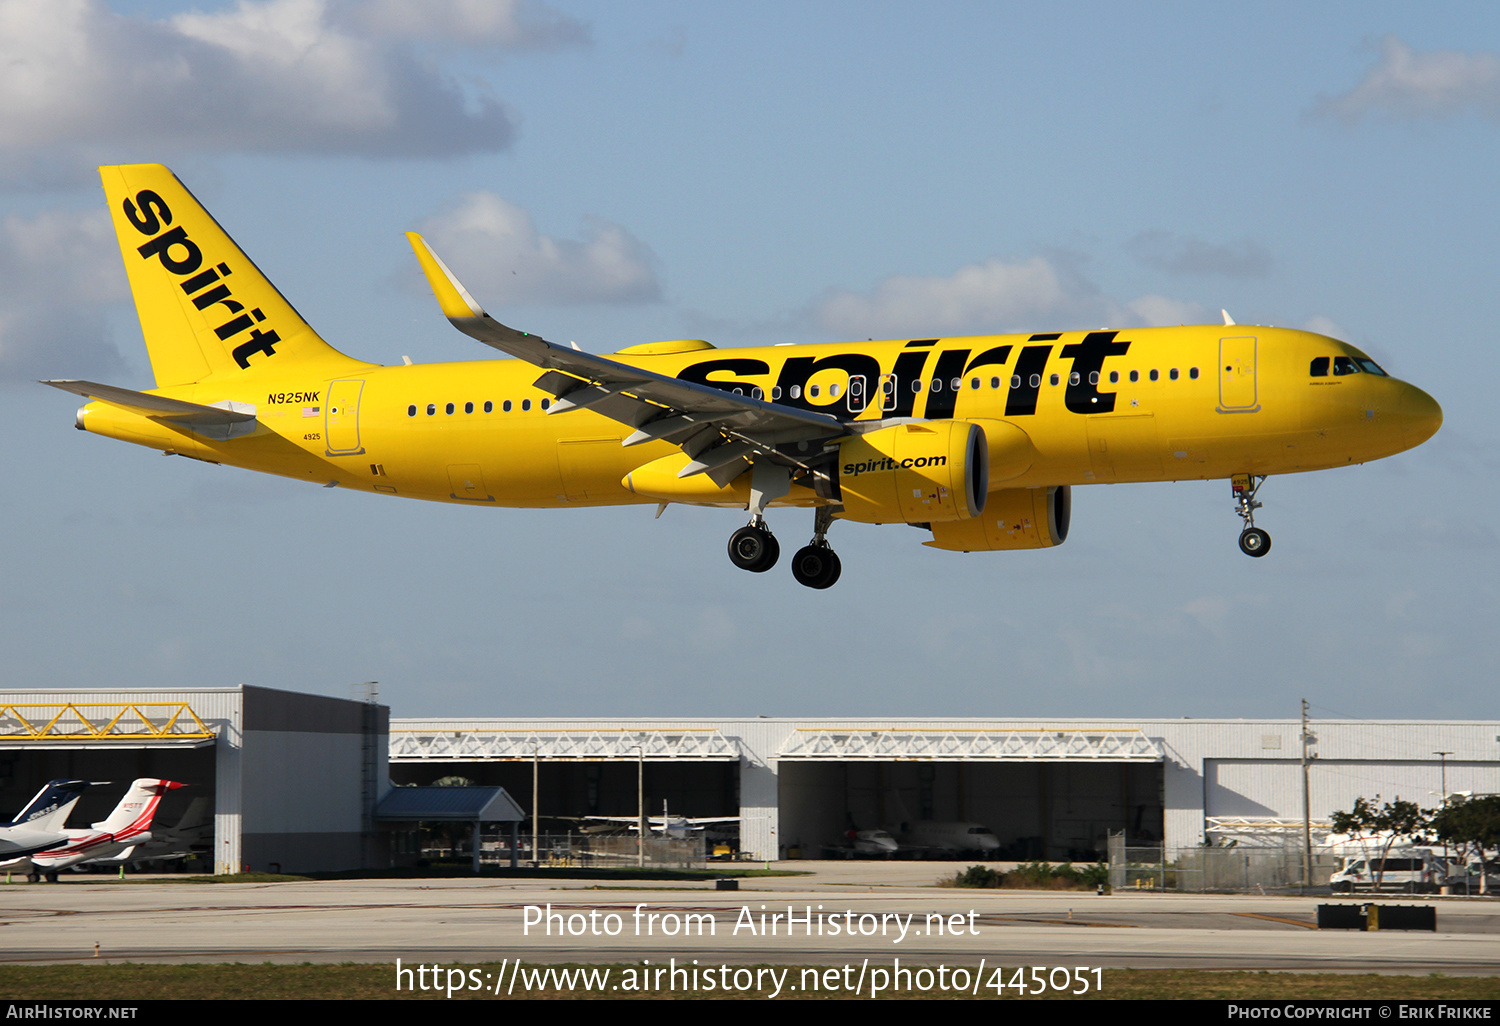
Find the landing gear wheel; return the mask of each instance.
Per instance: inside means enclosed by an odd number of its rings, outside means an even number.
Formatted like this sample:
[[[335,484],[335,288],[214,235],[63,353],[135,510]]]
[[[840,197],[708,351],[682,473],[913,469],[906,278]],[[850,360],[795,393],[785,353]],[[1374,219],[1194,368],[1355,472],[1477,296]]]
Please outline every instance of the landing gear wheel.
[[[797,582],[808,587],[821,590],[829,588],[839,579],[841,572],[841,562],[835,553],[825,545],[810,544],[798,550],[792,560],[792,573]]]
[[[1268,533],[1262,529],[1253,527],[1245,529],[1239,537],[1239,546],[1242,552],[1249,556],[1258,558],[1263,556],[1271,549],[1271,539]]]
[[[50,871],[45,874],[45,877],[48,883],[56,884],[58,881],[58,871]]]
[[[730,559],[740,569],[758,573],[768,571],[779,559],[779,545],[769,531],[754,525],[747,525],[734,533],[731,537],[728,548]]]
[[[27,875],[27,879],[28,883],[36,884],[40,882],[42,878],[40,872],[29,872]]]

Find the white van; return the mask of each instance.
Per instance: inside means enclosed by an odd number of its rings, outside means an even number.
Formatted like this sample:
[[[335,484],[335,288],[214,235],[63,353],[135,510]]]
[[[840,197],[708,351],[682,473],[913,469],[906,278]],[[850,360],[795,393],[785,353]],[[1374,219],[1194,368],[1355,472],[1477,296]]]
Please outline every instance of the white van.
[[[1384,858],[1362,856],[1346,858],[1344,866],[1329,878],[1334,893],[1351,893],[1357,890],[1376,890],[1380,890],[1413,893],[1435,893],[1448,877],[1448,866],[1441,857],[1419,852],[1410,852]]]

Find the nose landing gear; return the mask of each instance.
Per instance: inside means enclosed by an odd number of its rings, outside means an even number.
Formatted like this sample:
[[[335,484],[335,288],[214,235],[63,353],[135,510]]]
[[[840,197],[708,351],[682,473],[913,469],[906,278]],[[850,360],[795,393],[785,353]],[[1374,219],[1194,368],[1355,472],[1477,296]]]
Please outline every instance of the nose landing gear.
[[[1239,538],[1239,546],[1242,552],[1249,556],[1258,558],[1263,556],[1271,549],[1271,539],[1268,532],[1254,526],[1254,511],[1264,505],[1254,498],[1266,479],[1266,475],[1236,475],[1231,478],[1232,491],[1236,502],[1236,512],[1246,525]]]

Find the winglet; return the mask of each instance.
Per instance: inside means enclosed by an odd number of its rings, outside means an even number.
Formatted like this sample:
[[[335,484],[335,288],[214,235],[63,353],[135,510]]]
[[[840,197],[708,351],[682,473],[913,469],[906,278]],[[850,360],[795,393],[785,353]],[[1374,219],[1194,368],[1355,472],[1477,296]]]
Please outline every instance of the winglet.
[[[406,236],[414,251],[428,282],[434,293],[445,316],[451,319],[482,318],[486,313],[421,236],[415,232],[407,232]]]

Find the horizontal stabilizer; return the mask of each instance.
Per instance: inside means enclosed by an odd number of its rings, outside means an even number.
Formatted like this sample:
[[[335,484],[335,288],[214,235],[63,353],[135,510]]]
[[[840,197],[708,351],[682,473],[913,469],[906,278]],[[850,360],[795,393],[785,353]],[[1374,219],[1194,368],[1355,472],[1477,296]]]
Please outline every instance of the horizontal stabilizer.
[[[108,403],[155,419],[169,421],[209,437],[222,440],[254,431],[257,411],[253,405],[231,401],[207,405],[82,380],[48,380],[40,382],[90,399]]]

